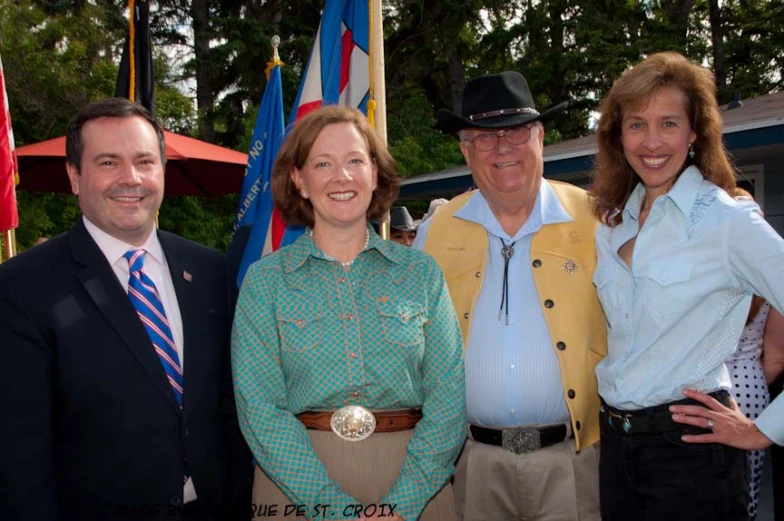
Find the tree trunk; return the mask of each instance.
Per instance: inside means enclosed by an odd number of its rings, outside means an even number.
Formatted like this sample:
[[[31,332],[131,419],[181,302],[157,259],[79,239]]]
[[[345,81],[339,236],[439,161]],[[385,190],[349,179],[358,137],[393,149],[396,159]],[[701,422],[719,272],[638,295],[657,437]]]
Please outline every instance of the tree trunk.
[[[271,3],[272,15],[271,20],[274,33],[280,36],[280,22],[282,21],[283,15],[282,10],[283,12],[282,0],[273,0]]]
[[[714,71],[717,88],[720,102],[725,101],[724,98],[727,93],[727,73],[726,58],[724,42],[724,29],[722,23],[723,22],[719,5],[718,0],[709,0],[709,18],[711,29],[712,48]]]
[[[661,0],[661,5],[666,12],[671,25],[670,32],[673,36],[681,49],[686,50],[688,31],[688,19],[696,0]]]
[[[207,0],[193,0],[191,9],[193,24],[196,79],[196,92],[199,126],[199,139],[209,142],[215,142],[215,131],[214,124],[211,119],[211,113],[214,101],[213,88],[213,77],[212,64],[210,58],[210,50],[209,17]]]
[[[455,112],[459,114],[462,109],[461,104],[462,98],[462,94],[465,84],[465,72],[456,47],[451,49],[448,56],[449,58],[449,65],[450,91],[451,99]]]

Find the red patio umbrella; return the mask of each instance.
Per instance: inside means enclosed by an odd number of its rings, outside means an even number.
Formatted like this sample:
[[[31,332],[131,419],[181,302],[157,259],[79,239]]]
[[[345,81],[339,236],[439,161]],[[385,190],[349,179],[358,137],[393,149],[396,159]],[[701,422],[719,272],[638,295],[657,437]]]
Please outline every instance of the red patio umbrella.
[[[178,196],[185,195],[212,197],[240,192],[247,161],[247,154],[239,152],[173,133],[164,131],[165,138],[167,163],[165,177],[165,194]],[[33,191],[44,191],[62,193],[72,193],[65,167],[65,136],[16,148],[19,166],[20,182],[18,189]]]

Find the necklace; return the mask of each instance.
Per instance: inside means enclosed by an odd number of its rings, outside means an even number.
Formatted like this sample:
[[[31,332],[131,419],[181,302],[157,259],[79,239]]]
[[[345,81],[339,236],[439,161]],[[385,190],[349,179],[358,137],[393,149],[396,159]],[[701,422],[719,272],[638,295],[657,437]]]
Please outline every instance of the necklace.
[[[503,280],[501,305],[499,309],[498,318],[499,322],[501,320],[501,316],[505,304],[505,322],[507,326],[509,323],[509,296],[508,277],[509,261],[512,257],[514,253],[513,245],[517,242],[515,241],[507,245],[502,238],[500,238],[502,245],[501,253],[504,260],[504,267]]]
[[[340,261],[334,257],[326,253],[319,248],[320,250],[327,260],[339,262],[344,269],[347,269],[351,267],[358,256],[358,254],[352,259],[348,261]],[[370,234],[368,229],[366,229],[366,236],[364,245],[360,252],[368,249],[369,245],[369,238]],[[318,246],[313,238],[313,229],[308,230],[308,236],[317,248]]]

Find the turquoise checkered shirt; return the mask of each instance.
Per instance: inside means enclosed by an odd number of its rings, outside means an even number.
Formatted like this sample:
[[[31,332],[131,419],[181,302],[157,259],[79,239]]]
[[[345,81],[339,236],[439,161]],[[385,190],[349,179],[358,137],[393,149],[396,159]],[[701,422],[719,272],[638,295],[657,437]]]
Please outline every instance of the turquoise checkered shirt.
[[[330,504],[342,513],[343,506],[359,503],[332,481],[312,448],[306,429],[294,416],[307,410],[333,410],[353,403],[375,411],[422,407],[423,419],[417,424],[398,480],[381,502],[397,505],[395,513],[410,521],[416,520],[426,504],[453,474],[453,465],[466,435],[465,393],[461,338],[453,306],[441,271],[432,258],[422,252],[385,241],[371,230],[368,245],[346,273],[339,262],[327,258],[306,234],[292,244],[250,266],[239,295],[232,337],[232,361],[235,391],[241,429],[260,466],[293,503],[306,505],[310,513],[317,504]]]

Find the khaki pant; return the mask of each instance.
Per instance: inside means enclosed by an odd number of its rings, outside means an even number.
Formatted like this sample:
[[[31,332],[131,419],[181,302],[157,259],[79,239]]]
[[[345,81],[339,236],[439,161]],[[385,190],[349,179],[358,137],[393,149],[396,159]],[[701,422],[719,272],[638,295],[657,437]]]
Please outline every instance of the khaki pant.
[[[365,440],[358,442],[344,441],[331,432],[308,430],[314,450],[326,467],[330,478],[339,484],[340,488],[363,505],[379,505],[383,497],[395,484],[407,453],[407,445],[415,430],[411,429],[406,431],[373,434]],[[296,517],[292,506],[287,517],[284,506],[293,504],[258,466],[255,472],[253,492],[253,505],[257,510],[253,517],[254,521],[273,519],[281,519],[303,521],[306,517]],[[447,483],[429,502],[419,518],[423,521],[456,521],[456,515],[451,485]],[[277,513],[273,515],[258,510],[261,505],[277,505]],[[308,515],[312,515],[315,505],[305,505]],[[340,514],[345,507],[340,506],[336,511]],[[317,517],[318,521],[328,518]]]
[[[468,439],[456,467],[454,483],[454,491],[458,517],[464,521],[600,521],[598,466],[598,443],[575,454],[575,443],[571,439],[529,454],[517,455],[496,446],[481,443]]]

